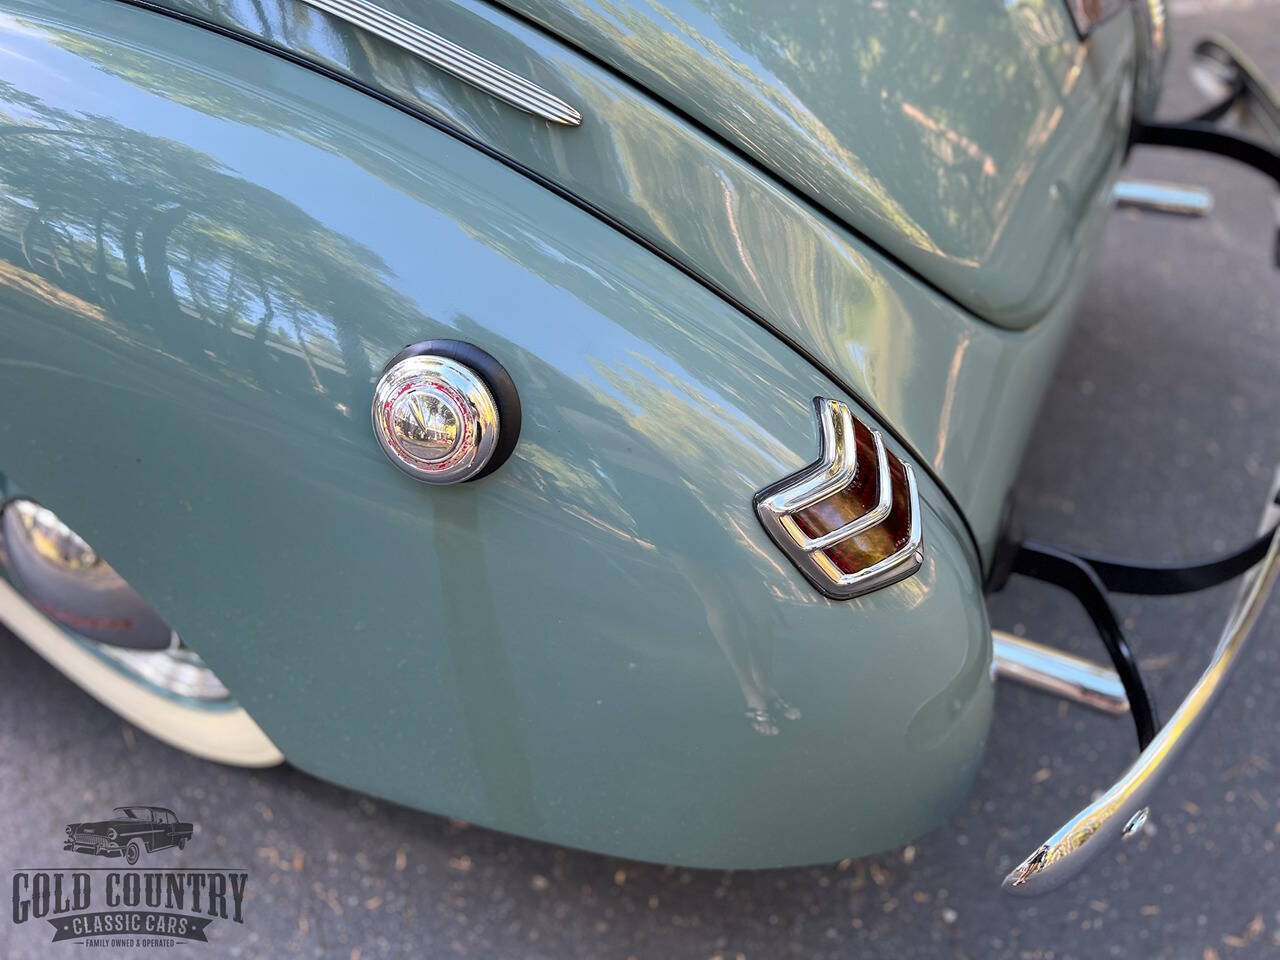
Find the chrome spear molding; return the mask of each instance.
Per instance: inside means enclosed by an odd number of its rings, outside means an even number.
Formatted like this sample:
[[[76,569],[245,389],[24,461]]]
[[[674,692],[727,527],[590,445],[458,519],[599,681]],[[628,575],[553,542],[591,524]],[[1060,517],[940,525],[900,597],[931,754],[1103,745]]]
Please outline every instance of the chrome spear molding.
[[[885,587],[915,574],[924,562],[918,493],[912,467],[887,451],[881,435],[855,420],[848,405],[838,400],[815,398],[814,403],[820,430],[821,453],[817,462],[758,493],[755,502],[757,514],[766,531],[817,589],[832,599],[848,599]]]
[[[551,122],[577,127],[583,121],[580,113],[570,105],[528,80],[440,36],[365,0],[302,0],[307,4],[367,31],[461,80],[512,106]]]

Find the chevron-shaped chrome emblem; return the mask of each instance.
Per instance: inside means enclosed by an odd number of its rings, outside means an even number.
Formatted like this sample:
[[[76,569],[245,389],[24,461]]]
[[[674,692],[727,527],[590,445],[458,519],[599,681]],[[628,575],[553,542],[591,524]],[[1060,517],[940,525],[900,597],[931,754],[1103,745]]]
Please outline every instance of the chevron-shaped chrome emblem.
[[[756,512],[766,531],[817,589],[832,599],[849,599],[884,587],[916,574],[924,560],[918,493],[912,468],[886,449],[880,433],[855,420],[848,405],[840,401],[818,397],[814,401],[821,437],[820,459],[755,495]]]

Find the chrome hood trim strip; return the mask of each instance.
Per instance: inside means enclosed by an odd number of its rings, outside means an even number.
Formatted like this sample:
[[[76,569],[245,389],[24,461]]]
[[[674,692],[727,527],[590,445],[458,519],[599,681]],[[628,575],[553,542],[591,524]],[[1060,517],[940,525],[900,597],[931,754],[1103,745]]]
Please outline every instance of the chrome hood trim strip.
[[[568,126],[579,126],[582,122],[581,114],[569,104],[528,80],[482,57],[449,40],[364,0],[302,0],[306,4],[369,32],[453,76],[512,106],[551,122]]]

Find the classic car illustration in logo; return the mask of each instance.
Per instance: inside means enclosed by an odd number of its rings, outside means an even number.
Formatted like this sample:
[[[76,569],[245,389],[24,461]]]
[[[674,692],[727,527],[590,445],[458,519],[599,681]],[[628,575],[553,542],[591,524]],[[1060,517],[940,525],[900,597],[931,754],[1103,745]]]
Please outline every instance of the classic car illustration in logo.
[[[108,820],[70,824],[66,828],[67,839],[64,843],[64,850],[110,857],[123,856],[129,865],[137,864],[144,851],[149,854],[171,847],[183,849],[193,833],[194,825],[188,822],[180,822],[172,809],[156,806],[134,805],[113,808],[114,817]]]
[[[244,868],[183,866],[170,868],[150,867],[132,869],[53,866],[20,868],[12,874],[12,923],[19,926],[35,920],[49,923],[53,930],[52,942],[71,942],[90,947],[169,947],[191,942],[208,943],[207,928],[220,919],[243,925],[245,892],[249,874]],[[194,823],[180,821],[172,809],[163,806],[133,804],[116,807],[108,819],[66,825],[63,850],[97,856],[121,857],[132,867],[146,855],[172,847],[182,850],[193,837]],[[11,955],[0,948],[0,956]]]

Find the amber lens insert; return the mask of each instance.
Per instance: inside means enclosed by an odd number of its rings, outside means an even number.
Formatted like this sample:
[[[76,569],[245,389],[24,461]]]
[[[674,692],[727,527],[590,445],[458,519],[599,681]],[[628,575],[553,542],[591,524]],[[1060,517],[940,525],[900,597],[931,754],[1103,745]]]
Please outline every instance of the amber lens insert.
[[[885,521],[861,533],[840,541],[823,551],[842,573],[853,573],[861,571],[893,555],[909,543],[911,531],[911,506],[905,467],[897,457],[888,452],[889,470],[893,494],[891,510]]]
[[[767,533],[804,575],[823,595],[836,600],[850,599],[890,585],[915,574],[923,564],[923,538],[920,523],[918,494],[911,465],[888,451],[879,433],[854,417],[848,405],[839,400],[815,396],[814,405],[820,436],[820,458],[756,494],[755,511]]]
[[[865,425],[855,421],[856,455],[855,477],[845,489],[793,514],[791,518],[807,538],[817,538],[840,528],[873,510],[879,500],[878,463],[873,434]]]

